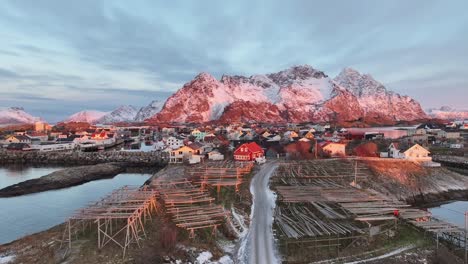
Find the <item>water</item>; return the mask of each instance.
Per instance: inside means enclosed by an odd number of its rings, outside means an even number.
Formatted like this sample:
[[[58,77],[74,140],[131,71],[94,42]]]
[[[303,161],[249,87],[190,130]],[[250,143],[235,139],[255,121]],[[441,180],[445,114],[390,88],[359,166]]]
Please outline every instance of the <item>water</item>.
[[[360,128],[348,128],[347,130],[350,132],[358,133],[373,132],[383,133],[385,138],[395,139],[400,138],[407,135],[408,131],[406,130],[416,128],[413,126],[414,127],[409,126],[411,127],[380,127]]]
[[[439,219],[444,220],[453,224],[457,225],[462,228],[465,228],[465,222],[464,214],[468,209],[468,201],[456,201],[429,209],[433,216]]]
[[[150,176],[150,174],[144,174],[122,173],[111,179],[105,179],[86,183],[81,185],[59,190],[55,190],[16,197],[8,198],[0,198],[0,244],[12,241],[26,235],[42,231],[63,222],[76,210],[84,206],[90,202],[95,201],[109,193],[115,189],[127,185],[142,185]]]
[[[31,179],[38,178],[63,168],[59,167],[30,167],[12,166],[7,167],[0,167],[0,189],[17,183]]]

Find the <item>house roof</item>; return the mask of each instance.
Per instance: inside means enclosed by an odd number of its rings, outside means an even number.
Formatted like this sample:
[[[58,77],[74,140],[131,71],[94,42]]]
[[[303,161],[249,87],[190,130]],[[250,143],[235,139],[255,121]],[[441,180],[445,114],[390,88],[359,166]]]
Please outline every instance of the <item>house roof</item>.
[[[188,145],[186,145],[194,150],[201,149],[204,145],[198,142],[194,142]]]
[[[19,140],[22,141],[26,140],[30,140],[31,139],[27,136],[21,135],[14,135],[9,137],[14,137]]]
[[[413,149],[418,149],[429,154],[431,152],[429,151],[420,145],[418,144],[414,144],[414,145],[407,149],[408,150],[403,151],[404,153]]]
[[[250,152],[263,152],[263,150],[258,144],[254,142],[249,142],[251,143],[245,143],[238,147],[235,151],[235,153],[246,154]]]

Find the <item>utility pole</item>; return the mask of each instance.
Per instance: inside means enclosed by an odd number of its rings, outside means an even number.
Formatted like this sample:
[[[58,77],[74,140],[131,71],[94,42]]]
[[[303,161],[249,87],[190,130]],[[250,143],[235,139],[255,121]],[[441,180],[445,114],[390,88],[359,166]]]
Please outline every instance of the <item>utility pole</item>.
[[[357,186],[357,160],[355,160],[355,165],[354,180],[355,186]]]
[[[464,243],[466,244],[464,244],[465,254],[464,263],[467,264],[468,262],[468,256],[467,239],[468,222],[468,211],[465,211],[464,218],[465,216],[465,239]]]

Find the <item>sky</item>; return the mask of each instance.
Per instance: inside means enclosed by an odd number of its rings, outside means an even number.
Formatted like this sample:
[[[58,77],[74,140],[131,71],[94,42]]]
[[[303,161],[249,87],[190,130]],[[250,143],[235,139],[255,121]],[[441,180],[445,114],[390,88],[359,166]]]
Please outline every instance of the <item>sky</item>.
[[[0,6],[0,106],[21,106],[34,115],[56,122],[75,112],[85,109],[108,111],[125,104],[140,106],[148,105],[152,100],[164,100],[200,72],[208,72],[219,78],[223,74],[249,75],[277,72],[292,66],[307,64],[333,77],[345,67],[352,67],[363,73],[369,73],[389,89],[412,97],[421,102],[424,109],[446,105],[468,110],[468,1],[395,0],[391,1],[360,0],[350,1],[145,1],[89,0],[72,1],[54,0],[2,0]]]

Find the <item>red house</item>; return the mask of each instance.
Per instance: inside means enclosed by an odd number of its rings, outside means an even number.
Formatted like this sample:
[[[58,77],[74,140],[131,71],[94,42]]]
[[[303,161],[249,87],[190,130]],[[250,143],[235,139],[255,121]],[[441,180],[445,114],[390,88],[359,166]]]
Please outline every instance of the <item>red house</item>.
[[[245,143],[238,147],[234,152],[234,159],[240,161],[252,161],[259,157],[263,157],[264,155],[264,151],[257,143],[253,142],[249,143]]]

